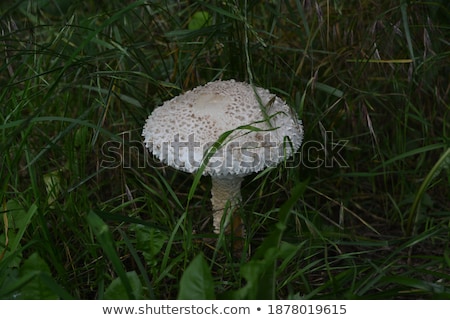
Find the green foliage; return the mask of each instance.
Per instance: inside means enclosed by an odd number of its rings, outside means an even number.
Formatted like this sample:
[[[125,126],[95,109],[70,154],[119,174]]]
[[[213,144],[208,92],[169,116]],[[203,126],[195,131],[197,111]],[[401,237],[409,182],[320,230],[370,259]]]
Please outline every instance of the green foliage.
[[[60,296],[56,294],[59,292],[54,288],[55,284],[51,278],[51,274],[49,266],[46,263],[37,253],[33,253],[30,257],[23,262],[17,273],[10,269],[8,273],[2,289],[2,298],[13,299],[35,299],[39,300],[48,299],[56,299]],[[63,289],[59,288],[57,289],[61,290]]]
[[[274,228],[260,246],[256,249],[255,253],[250,261],[242,266],[240,275],[246,279],[246,285],[233,294],[233,298],[242,299],[263,299],[265,300],[277,298],[277,292],[276,283],[277,277],[276,272],[278,259],[282,257],[281,253],[286,250],[280,251],[282,237],[287,227],[292,207],[298,200],[304,191],[306,186],[305,184],[299,184],[293,189],[291,198],[287,200],[281,208],[278,214],[279,221],[274,225]],[[290,247],[286,243],[283,248]],[[294,245],[294,252],[296,250]]]
[[[284,1],[254,2],[211,1],[199,2],[177,1],[54,1],[38,0],[0,4],[0,57],[0,180],[0,299],[166,299],[185,298],[220,299],[348,299],[449,298],[450,237],[449,102],[448,80],[450,56],[448,48],[450,12],[448,1]],[[207,81],[232,78],[265,87],[285,99],[306,125],[302,151],[278,167],[247,177],[242,186],[243,202],[238,213],[246,223],[247,235],[243,240],[211,233],[208,177],[176,172],[153,159],[142,146],[141,130],[146,117],[165,100]],[[229,133],[224,133],[215,146],[226,140]]]
[[[136,277],[132,274],[126,272],[119,257],[116,252],[115,243],[107,225],[94,213],[90,212],[87,217],[88,223],[97,239],[100,245],[113,266],[119,277],[119,280],[112,283],[113,288],[124,288],[120,291],[124,291],[129,299],[134,299],[139,298],[135,295],[136,291],[140,292],[139,288],[133,287],[133,284],[136,285]],[[115,296],[111,293],[112,289],[104,291],[110,298],[119,297],[122,295]],[[133,283],[129,281],[133,279]]]
[[[181,278],[178,299],[185,300],[206,300],[215,299],[214,288],[214,282],[208,265],[202,254],[200,254],[194,258],[184,272]]]
[[[123,278],[117,278],[113,280],[109,286],[105,290],[104,298],[110,300],[125,300],[131,297],[142,298],[143,296],[142,289],[142,285],[140,280],[136,272],[131,271],[126,273],[126,281],[127,285],[124,285]],[[127,291],[131,288],[132,292]]]
[[[197,30],[207,26],[211,25],[211,18],[210,14],[206,11],[197,11],[191,16],[190,21],[188,25],[188,29],[191,30]]]

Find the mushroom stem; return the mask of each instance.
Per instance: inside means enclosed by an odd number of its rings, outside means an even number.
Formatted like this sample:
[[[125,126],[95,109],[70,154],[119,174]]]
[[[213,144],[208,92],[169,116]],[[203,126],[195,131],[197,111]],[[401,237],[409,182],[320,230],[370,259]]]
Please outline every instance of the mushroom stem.
[[[226,176],[212,176],[212,186],[211,193],[212,197],[211,200],[213,208],[213,224],[215,233],[220,233],[221,221],[226,210],[226,219],[224,222],[224,228],[229,221],[229,216],[234,210],[241,200],[241,194],[240,189],[243,177],[234,175],[228,175]]]

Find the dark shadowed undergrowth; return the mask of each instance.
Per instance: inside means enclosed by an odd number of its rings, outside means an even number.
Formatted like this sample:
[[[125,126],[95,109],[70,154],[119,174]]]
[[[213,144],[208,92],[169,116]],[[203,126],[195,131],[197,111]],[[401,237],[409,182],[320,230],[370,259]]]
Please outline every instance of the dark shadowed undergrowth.
[[[0,297],[4,299],[48,298],[77,299],[300,299],[450,299],[450,142],[449,138],[450,8],[447,0],[425,1],[313,1],[57,1],[33,0],[0,5],[0,109],[0,215]],[[243,184],[243,202],[239,210],[248,231],[245,241],[212,234],[209,178],[177,172],[160,164],[142,148],[141,131],[146,118],[160,103],[196,86],[213,80],[233,78],[267,88],[289,102],[306,126],[303,148],[284,164],[247,177]]]

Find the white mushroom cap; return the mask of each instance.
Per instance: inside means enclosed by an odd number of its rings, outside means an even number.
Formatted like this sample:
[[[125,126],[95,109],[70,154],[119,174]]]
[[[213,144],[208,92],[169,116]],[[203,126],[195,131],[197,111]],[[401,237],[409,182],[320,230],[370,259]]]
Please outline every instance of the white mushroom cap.
[[[303,127],[289,106],[281,99],[265,89],[254,87],[246,83],[231,80],[210,82],[165,102],[162,106],[156,108],[147,120],[143,130],[144,142],[152,153],[163,162],[177,169],[187,172],[194,172],[198,170],[208,149],[222,136],[223,140],[221,146],[210,159],[202,174],[215,176],[228,175],[237,175],[241,176],[260,171],[267,167],[275,166],[284,159],[290,156],[300,147],[303,136]]]
[[[232,213],[241,200],[240,186],[244,176],[253,172],[258,172],[269,166],[275,166],[284,159],[290,156],[300,147],[303,136],[303,126],[289,106],[282,100],[265,89],[254,87],[246,83],[231,80],[212,82],[194,89],[172,99],[155,109],[146,122],[142,133],[146,147],[163,162],[177,169],[188,172],[197,172],[205,159],[209,160],[202,174],[212,176],[212,198],[214,231],[219,234],[224,213]],[[218,148],[210,158],[205,157],[215,143]]]

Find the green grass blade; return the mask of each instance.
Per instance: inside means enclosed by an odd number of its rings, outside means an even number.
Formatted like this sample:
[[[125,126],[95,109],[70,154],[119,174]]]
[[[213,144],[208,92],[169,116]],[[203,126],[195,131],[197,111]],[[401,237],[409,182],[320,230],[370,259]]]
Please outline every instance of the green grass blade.
[[[84,39],[72,52],[71,56],[66,60],[64,65],[60,73],[55,77],[55,81],[53,83],[49,88],[43,100],[46,101],[52,96],[60,81],[63,77],[69,67],[71,67],[76,60],[77,62],[77,57],[93,39],[95,37],[104,30],[104,29],[123,17],[124,14],[136,8],[137,7],[145,4],[147,0],[139,0],[132,3],[121,10],[117,12],[109,18],[103,23],[95,29],[89,32]]]
[[[448,148],[441,156],[429,172],[419,187],[410,210],[408,219],[407,230],[407,234],[411,235],[414,229],[415,224],[419,215],[420,205],[424,194],[432,181],[444,167],[448,169],[450,166],[450,148]]]
[[[290,216],[292,208],[306,189],[306,184],[299,184],[292,189],[291,196],[283,205],[279,211],[279,218],[274,228],[260,246],[256,250],[250,261],[241,267],[241,274],[246,280],[246,285],[232,294],[234,299],[265,299],[272,300],[277,298],[276,291],[277,260],[279,256],[281,240]]]
[[[121,232],[121,234],[127,247],[137,266],[140,272],[144,282],[147,288],[148,296],[149,299],[155,299],[154,291],[153,289],[153,285],[148,275],[147,271],[140,258],[135,248],[128,237],[124,232]]]
[[[131,286],[129,279],[122,263],[117,253],[114,245],[114,241],[107,225],[95,213],[91,211],[87,216],[87,221],[92,230],[96,237],[101,247],[108,258],[111,262],[115,271],[121,280],[123,285],[125,288],[129,298],[134,299],[139,298],[134,296],[134,291]]]
[[[414,65],[416,60],[414,52],[412,38],[409,26],[408,15],[407,10],[408,12],[408,1],[406,0],[401,0],[400,11],[401,9],[402,18],[404,29],[406,39],[409,53]]]

